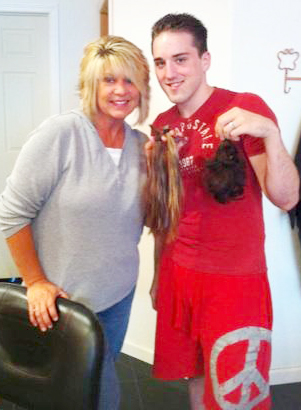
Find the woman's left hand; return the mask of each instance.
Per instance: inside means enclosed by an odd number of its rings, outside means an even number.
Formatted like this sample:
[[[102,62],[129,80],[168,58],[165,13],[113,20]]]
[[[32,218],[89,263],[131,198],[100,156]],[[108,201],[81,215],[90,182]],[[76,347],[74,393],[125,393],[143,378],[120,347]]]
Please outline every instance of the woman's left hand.
[[[46,280],[40,280],[27,287],[27,294],[29,317],[30,322],[35,326],[39,327],[41,331],[45,331],[52,327],[52,322],[58,320],[58,314],[55,302],[58,297],[68,298],[68,294],[62,289],[51,282],[45,279]]]

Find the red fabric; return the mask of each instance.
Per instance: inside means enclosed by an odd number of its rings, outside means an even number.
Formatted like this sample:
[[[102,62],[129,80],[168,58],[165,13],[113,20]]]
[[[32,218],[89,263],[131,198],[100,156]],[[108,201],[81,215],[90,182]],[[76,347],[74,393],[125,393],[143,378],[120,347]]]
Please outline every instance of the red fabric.
[[[209,99],[188,119],[181,118],[176,106],[158,116],[154,124],[158,129],[166,125],[173,129],[179,129],[186,138],[186,143],[181,142],[181,147],[179,151],[181,172],[185,195],[179,229],[178,237],[169,248],[172,259],[180,265],[192,269],[210,273],[252,274],[266,269],[264,250],[264,230],[260,187],[247,157],[264,153],[264,144],[262,139],[248,136],[242,136],[239,146],[246,158],[247,180],[243,197],[226,205],[216,202],[204,188],[201,176],[205,160],[212,157],[220,144],[220,140],[214,135],[214,127],[218,116],[233,107],[238,106],[260,114],[270,118],[276,122],[275,116],[266,104],[256,95],[244,93],[240,94],[216,88]]]
[[[155,377],[169,380],[187,377],[194,377],[205,374],[205,404],[207,409],[218,410],[225,408],[225,403],[235,405],[240,409],[270,410],[270,399],[268,391],[269,369],[271,357],[270,330],[272,326],[272,307],[268,280],[265,272],[254,275],[234,275],[218,274],[214,275],[193,271],[177,265],[165,254],[162,260],[159,279],[158,308],[155,358],[153,371]],[[250,386],[250,395],[247,400],[248,405],[255,399],[253,407],[245,407],[241,404],[243,383]],[[222,391],[221,385],[230,379],[230,388],[228,394]],[[260,396],[260,380],[267,390],[264,394]],[[235,375],[242,379],[235,388],[233,379]],[[245,367],[247,362],[249,367]]]

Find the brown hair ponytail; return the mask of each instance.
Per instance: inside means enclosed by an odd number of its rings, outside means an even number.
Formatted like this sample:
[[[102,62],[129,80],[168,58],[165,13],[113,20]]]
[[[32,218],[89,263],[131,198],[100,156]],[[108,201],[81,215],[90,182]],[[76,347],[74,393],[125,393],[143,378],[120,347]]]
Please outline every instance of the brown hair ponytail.
[[[242,196],[244,188],[246,176],[244,159],[241,156],[237,144],[227,139],[220,144],[217,150],[215,157],[212,159],[207,161],[205,175],[205,185],[207,189],[218,202],[224,204],[237,199]]]
[[[153,234],[162,234],[166,235],[166,239],[170,241],[174,239],[177,234],[181,203],[182,193],[182,185],[179,167],[178,153],[175,140],[167,125],[162,132],[152,127],[153,134],[155,135],[155,145],[151,151],[149,159],[148,176],[144,194],[146,210],[146,224],[150,229]],[[161,140],[162,135],[166,137],[166,142]]]

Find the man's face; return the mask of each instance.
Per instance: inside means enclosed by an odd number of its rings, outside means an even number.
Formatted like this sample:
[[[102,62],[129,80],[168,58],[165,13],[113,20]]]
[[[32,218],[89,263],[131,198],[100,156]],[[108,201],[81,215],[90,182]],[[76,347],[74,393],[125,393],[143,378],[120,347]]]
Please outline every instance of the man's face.
[[[177,32],[165,31],[158,35],[153,42],[153,56],[155,64],[155,69],[158,80],[162,88],[167,95],[171,102],[177,104],[180,111],[191,112],[191,115],[202,103],[202,98],[204,90],[207,86],[206,79],[206,72],[210,65],[210,55],[207,51],[200,57],[198,51],[193,44],[193,38],[191,34],[186,32]]]

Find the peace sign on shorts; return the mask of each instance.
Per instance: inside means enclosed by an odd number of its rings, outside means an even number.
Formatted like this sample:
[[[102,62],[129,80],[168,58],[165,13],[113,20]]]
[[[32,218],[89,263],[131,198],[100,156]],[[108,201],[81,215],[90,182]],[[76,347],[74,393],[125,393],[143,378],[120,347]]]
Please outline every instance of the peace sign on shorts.
[[[235,330],[224,335],[217,340],[213,346],[210,359],[210,371],[214,395],[216,401],[223,410],[251,410],[269,395],[269,386],[268,382],[263,376],[257,367],[258,357],[264,341],[270,345],[271,341],[271,331],[261,327],[250,326]],[[247,343],[247,348],[245,356],[244,365],[235,375],[227,380],[220,383],[218,376],[218,360],[221,353],[227,354],[225,348],[232,346],[239,342],[243,342]],[[233,392],[239,388],[241,392],[239,402],[233,403],[226,396]],[[253,385],[257,388],[258,393],[255,397],[251,396],[251,388]]]

